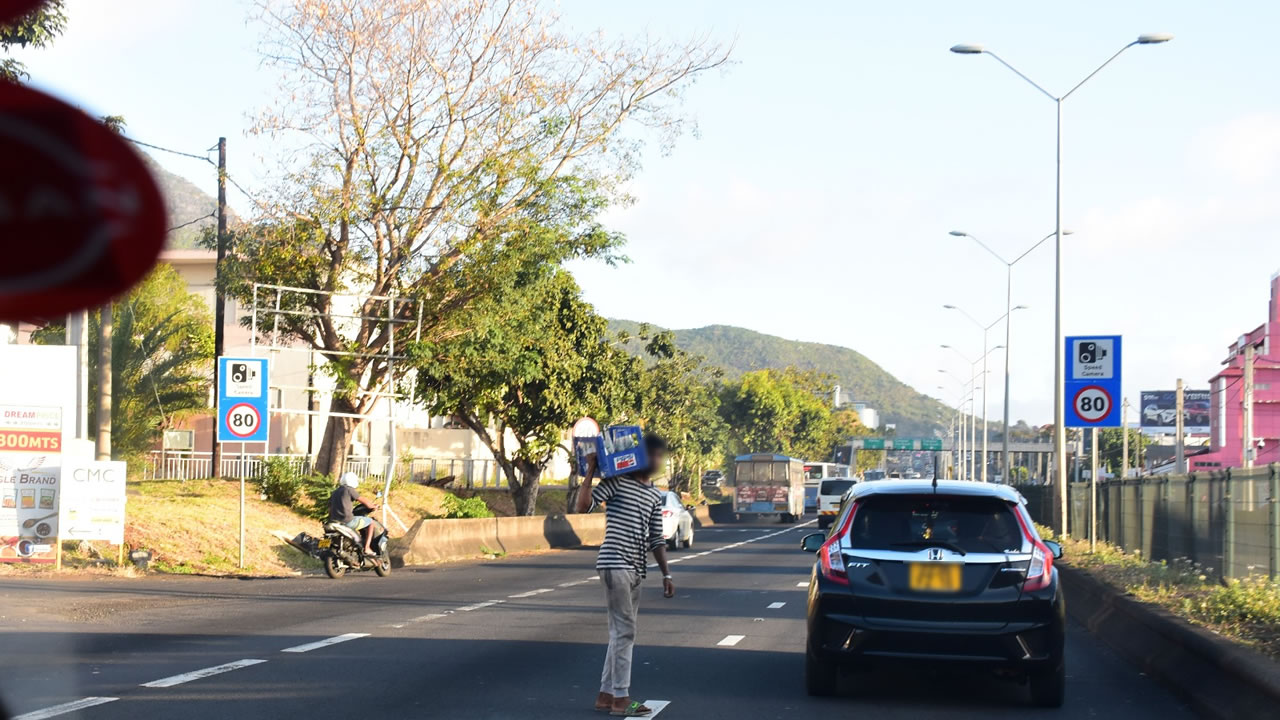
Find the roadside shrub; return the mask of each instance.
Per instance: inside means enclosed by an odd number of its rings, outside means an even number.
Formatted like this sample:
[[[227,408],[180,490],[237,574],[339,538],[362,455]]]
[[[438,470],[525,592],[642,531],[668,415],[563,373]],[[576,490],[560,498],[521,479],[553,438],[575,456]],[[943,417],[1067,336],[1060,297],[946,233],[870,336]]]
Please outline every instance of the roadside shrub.
[[[1209,623],[1228,625],[1239,625],[1262,624],[1274,626],[1280,622],[1280,585],[1263,577],[1252,577],[1244,579],[1232,579],[1224,586],[1215,586],[1202,596],[1183,599],[1183,608],[1186,613]]]
[[[486,518],[495,516],[482,497],[461,498],[455,495],[449,494],[441,500],[442,518]]]
[[[301,475],[291,464],[287,459],[271,457],[264,461],[262,474],[256,481],[261,492],[269,501],[290,507],[295,505],[302,487],[303,479]]]
[[[301,494],[293,508],[298,512],[311,519],[323,522],[327,519],[329,508],[329,498],[336,485],[330,476],[323,474],[315,474],[301,478]]]

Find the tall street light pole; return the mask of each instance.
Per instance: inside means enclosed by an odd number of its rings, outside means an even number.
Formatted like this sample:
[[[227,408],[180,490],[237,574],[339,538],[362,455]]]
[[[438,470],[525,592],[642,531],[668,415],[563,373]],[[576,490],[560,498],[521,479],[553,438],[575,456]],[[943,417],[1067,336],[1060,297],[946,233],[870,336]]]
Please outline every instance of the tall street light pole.
[[[1027,309],[1027,306],[1021,305],[1007,309],[1003,315],[988,324],[984,324],[958,306],[949,304],[942,306],[946,309],[958,311],[982,330],[983,342],[983,369],[984,383],[986,383],[987,368],[986,359],[989,353],[988,346],[988,336],[989,330],[1010,316],[1013,311]],[[984,389],[982,402],[983,406],[983,428],[984,432],[982,444],[983,461],[982,472],[982,482],[988,482],[988,426],[987,417],[988,409],[987,394]],[[1007,340],[1005,345],[990,350],[998,349],[1002,347],[1006,349],[1006,374],[1008,369],[1007,350]],[[1006,419],[1006,432],[1007,436],[1007,417]],[[1008,391],[1006,383],[1006,397]],[[1008,324],[1006,320],[1006,328]]]
[[[965,440],[966,426],[965,417],[963,413],[964,404],[975,390],[970,388],[974,380],[964,380],[948,370],[944,369],[938,369],[939,374],[945,374],[957,383],[961,389],[961,397],[957,407],[957,444],[956,467],[958,479],[965,480],[965,460],[966,444]]]
[[[1055,360],[1054,415],[1054,452],[1061,513],[1061,530],[1064,536],[1068,534],[1067,520],[1068,516],[1065,449],[1063,365],[1065,351],[1063,346],[1061,294],[1062,254],[1061,180],[1062,176],[1062,103],[1084,84],[1128,49],[1136,45],[1154,45],[1170,41],[1174,36],[1166,33],[1143,34],[1123,47],[1061,97],[1055,96],[998,56],[979,44],[958,44],[949,49],[956,54],[986,54],[1026,81],[1056,104],[1055,232],[1055,331],[1053,353]]]
[[[986,376],[988,372],[986,362],[990,353],[1005,347],[1001,345],[986,349],[984,336],[984,350],[980,358],[976,360],[971,360],[964,354],[954,347],[946,344],[940,346],[945,349],[949,349],[971,364],[971,376],[973,380],[974,404],[976,405],[976,390],[983,389],[983,418],[984,436],[982,452],[982,481],[987,482],[987,465],[986,461],[987,445],[985,435],[987,430],[986,411]],[[971,479],[977,480],[976,462],[977,464],[976,407],[971,415],[970,430],[970,457],[969,474]],[[982,375],[984,379],[984,386],[976,386],[978,363],[982,363],[983,367]]]
[[[1051,238],[1055,237],[1055,233],[1048,234],[1013,260],[1009,262],[978,238],[966,232],[953,230],[948,233],[956,237],[967,237],[971,239],[1006,266],[1006,303],[1005,326],[1006,331],[1004,381],[1003,422],[1004,429],[1002,442],[1001,463],[1002,476],[1007,485],[1010,477],[1009,430],[1011,421],[1010,413],[1011,314],[1014,309],[1011,305],[1011,292],[1012,270],[1015,265]],[[1062,236],[1072,235],[1072,230],[1062,230]]]

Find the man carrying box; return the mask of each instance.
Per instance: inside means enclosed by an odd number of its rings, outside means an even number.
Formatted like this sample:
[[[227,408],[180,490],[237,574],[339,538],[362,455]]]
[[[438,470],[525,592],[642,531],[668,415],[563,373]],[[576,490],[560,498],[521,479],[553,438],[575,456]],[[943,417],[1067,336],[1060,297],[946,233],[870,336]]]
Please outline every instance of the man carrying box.
[[[649,715],[652,709],[630,699],[631,668],[641,584],[646,574],[647,553],[652,551],[663,575],[664,598],[674,597],[674,587],[667,560],[661,520],[662,495],[652,484],[652,476],[663,464],[667,447],[663,438],[647,432],[642,439],[648,459],[647,466],[634,472],[604,479],[593,489],[591,485],[597,469],[594,455],[588,460],[586,473],[576,499],[576,512],[587,512],[594,504],[605,504],[606,522],[605,535],[598,554],[596,567],[604,587],[608,614],[609,640],[595,709],[615,716],[642,717]]]

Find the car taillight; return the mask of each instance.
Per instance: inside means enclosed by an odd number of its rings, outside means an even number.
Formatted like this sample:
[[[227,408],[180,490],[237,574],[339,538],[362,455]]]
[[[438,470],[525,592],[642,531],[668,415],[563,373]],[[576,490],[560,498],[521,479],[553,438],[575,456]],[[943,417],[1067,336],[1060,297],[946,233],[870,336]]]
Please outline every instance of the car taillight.
[[[849,585],[847,571],[839,544],[840,539],[848,530],[858,507],[854,504],[846,515],[843,524],[832,531],[826,542],[822,545],[819,551],[819,567],[823,576],[832,581],[844,585]]]
[[[1031,559],[1023,585],[1023,591],[1036,591],[1048,587],[1052,579],[1053,555],[1041,541],[1037,539],[1024,515],[1022,508],[1018,507],[1014,512],[1026,538],[1032,545]]]
[[[662,514],[664,518],[668,518],[672,516],[674,514],[672,510],[664,510],[663,509]]]

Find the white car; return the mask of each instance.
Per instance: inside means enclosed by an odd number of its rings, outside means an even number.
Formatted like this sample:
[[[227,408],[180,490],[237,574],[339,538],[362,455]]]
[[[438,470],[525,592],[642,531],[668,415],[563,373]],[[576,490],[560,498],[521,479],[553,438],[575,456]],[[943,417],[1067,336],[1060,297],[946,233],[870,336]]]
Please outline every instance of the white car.
[[[831,524],[840,510],[841,500],[844,494],[857,482],[856,478],[829,478],[821,481],[818,492],[818,529],[825,529]]]
[[[663,537],[669,549],[674,550],[680,547],[688,548],[692,547],[694,534],[692,516],[688,509],[682,505],[679,495],[673,492],[667,491],[663,493],[662,518],[662,527]]]

